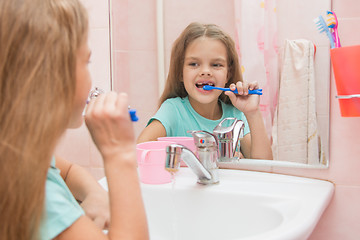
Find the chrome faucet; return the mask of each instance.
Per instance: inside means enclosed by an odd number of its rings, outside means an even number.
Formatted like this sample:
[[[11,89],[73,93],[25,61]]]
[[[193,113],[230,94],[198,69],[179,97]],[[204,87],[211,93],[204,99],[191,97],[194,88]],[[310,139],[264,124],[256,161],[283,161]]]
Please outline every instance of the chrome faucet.
[[[237,146],[240,150],[240,139],[243,138],[244,126],[244,122],[235,118],[225,118],[214,128],[213,133],[217,138],[219,143],[219,155],[220,153],[219,161],[224,162],[231,161],[235,156]]]
[[[180,164],[180,160],[183,160],[189,167],[198,177],[198,183],[203,184],[213,184],[219,182],[218,173],[218,165],[217,163],[219,158],[218,147],[218,141],[216,137],[211,133],[204,131],[194,131],[190,134],[192,134],[196,146],[198,157],[190,150],[184,146],[179,144],[172,144],[166,147],[166,164],[165,169],[170,172],[175,172],[179,170]]]

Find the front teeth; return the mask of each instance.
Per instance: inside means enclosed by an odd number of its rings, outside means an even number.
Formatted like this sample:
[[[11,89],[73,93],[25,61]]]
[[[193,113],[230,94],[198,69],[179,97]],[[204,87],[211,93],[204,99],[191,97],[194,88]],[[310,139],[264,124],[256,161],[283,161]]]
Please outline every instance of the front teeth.
[[[196,83],[197,88],[201,88],[206,85],[214,86],[214,83]]]

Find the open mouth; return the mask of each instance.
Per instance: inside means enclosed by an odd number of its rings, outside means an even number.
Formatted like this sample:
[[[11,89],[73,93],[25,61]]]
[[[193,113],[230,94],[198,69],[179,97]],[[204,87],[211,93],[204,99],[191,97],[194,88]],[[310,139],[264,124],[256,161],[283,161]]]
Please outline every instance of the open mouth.
[[[215,86],[215,84],[211,82],[199,82],[195,84],[197,88],[201,88],[202,90],[203,86],[209,85],[210,86]]]

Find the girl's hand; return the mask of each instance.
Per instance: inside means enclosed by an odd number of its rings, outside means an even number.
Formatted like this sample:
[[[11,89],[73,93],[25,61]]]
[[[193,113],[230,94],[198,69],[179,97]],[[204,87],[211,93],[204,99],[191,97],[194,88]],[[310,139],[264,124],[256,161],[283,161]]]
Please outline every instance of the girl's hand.
[[[111,157],[117,154],[131,153],[135,151],[135,137],[133,127],[128,110],[128,96],[124,93],[118,94],[114,92],[108,92],[110,93],[100,95],[96,98],[92,99],[88,105],[86,110],[85,119],[86,124],[89,130],[94,142],[105,160],[107,157]]]
[[[225,94],[229,97],[231,101],[234,106],[245,114],[248,114],[256,111],[260,109],[259,108],[260,96],[256,94],[248,94],[248,90],[254,90],[259,88],[258,83],[255,81],[250,83],[244,82],[240,82],[240,81],[235,84],[230,84],[230,89],[233,90],[237,89],[238,90],[238,94],[236,94],[230,91],[225,92]]]

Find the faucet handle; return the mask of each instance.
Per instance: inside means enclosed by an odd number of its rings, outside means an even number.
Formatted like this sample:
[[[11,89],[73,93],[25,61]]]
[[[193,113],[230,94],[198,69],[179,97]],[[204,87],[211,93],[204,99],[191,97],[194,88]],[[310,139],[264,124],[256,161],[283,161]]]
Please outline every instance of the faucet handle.
[[[240,126],[240,127],[244,124],[242,120],[239,120],[235,118],[231,117],[223,119],[214,129],[213,132],[219,139],[233,139],[234,135],[239,132],[238,126]]]
[[[218,141],[217,137],[213,134],[206,131],[198,130],[200,131],[192,131],[191,133],[194,139],[194,142],[196,146],[198,149],[207,148],[211,149],[213,148],[217,149],[218,147]]]
[[[244,122],[235,118],[225,118],[215,127],[213,131],[214,135],[218,138],[219,142],[219,148],[220,158],[223,160],[232,158],[235,154],[237,145],[242,137],[243,139]]]

